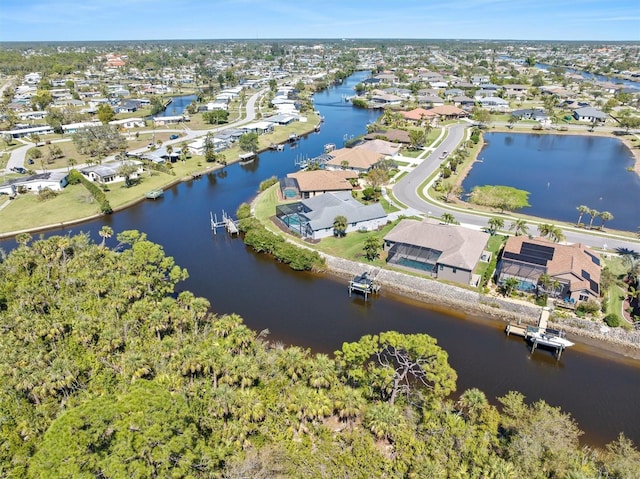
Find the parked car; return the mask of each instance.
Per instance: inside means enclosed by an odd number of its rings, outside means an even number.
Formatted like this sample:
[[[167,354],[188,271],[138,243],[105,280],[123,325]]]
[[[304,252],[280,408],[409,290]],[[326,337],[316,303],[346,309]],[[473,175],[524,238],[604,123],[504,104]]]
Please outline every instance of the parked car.
[[[170,141],[171,140],[174,140],[179,138],[179,135],[177,134],[173,134],[169,136]]]
[[[22,174],[26,174],[27,172],[27,170],[25,168],[21,167],[15,167],[11,168],[11,170],[17,173]]]

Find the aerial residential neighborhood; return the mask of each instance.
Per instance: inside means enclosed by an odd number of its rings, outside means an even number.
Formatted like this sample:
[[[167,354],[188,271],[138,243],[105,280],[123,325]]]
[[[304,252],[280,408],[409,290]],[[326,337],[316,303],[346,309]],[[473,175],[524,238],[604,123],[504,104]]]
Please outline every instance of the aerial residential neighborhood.
[[[630,2],[486,2],[481,0],[418,2],[256,2],[52,2],[5,0],[0,31],[0,455],[0,478],[318,478],[637,479],[640,468],[637,363],[640,351],[640,32]]]

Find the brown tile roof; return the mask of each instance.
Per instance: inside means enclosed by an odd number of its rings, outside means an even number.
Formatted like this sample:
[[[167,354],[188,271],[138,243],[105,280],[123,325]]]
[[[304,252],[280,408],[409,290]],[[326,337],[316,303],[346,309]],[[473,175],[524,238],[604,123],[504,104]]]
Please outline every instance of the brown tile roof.
[[[467,115],[465,111],[455,106],[451,105],[440,105],[442,106],[437,106],[429,110],[434,113],[441,116],[462,116]]]
[[[333,158],[326,163],[328,165],[337,166],[341,166],[343,161],[347,161],[350,168],[353,168],[363,170],[368,170],[383,158],[382,154],[370,150],[359,148],[342,148],[329,153]]]
[[[594,291],[589,280],[585,276],[584,272],[591,280],[599,285],[601,273],[601,267],[593,261],[593,257],[600,263],[600,258],[598,254],[579,243],[569,245],[557,244],[543,238],[536,238],[530,239],[526,236],[514,236],[507,240],[504,251],[519,254],[523,243],[527,243],[554,248],[553,258],[546,263],[546,272],[549,276],[570,283],[570,291],[583,290],[590,290],[597,295],[598,291]]]
[[[369,133],[364,137],[366,140],[370,140],[378,138],[385,138],[390,141],[396,143],[402,143],[409,144],[410,142],[408,131],[396,129],[391,129],[393,130],[381,131]]]
[[[298,183],[299,189],[302,192],[335,191],[349,191],[353,188],[348,179],[358,178],[358,174],[352,171],[346,170],[337,170],[333,171],[325,170],[313,170],[311,171],[304,171],[288,174],[287,177],[291,178],[295,178]]]
[[[399,112],[406,120],[417,121],[424,119],[430,119],[438,115],[433,110],[429,110],[422,108],[416,108],[409,111],[403,111]]]

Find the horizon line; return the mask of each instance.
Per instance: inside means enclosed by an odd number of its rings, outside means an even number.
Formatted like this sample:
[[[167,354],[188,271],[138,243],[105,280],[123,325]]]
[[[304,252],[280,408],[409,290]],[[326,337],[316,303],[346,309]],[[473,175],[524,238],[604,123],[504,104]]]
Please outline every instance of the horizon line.
[[[627,39],[629,40],[577,39],[520,39],[514,38],[510,39],[486,38],[418,38],[396,37],[293,37],[283,37],[243,38],[240,37],[236,38],[163,38],[129,39],[57,40],[45,39],[47,40],[0,40],[0,44],[9,43],[67,43],[90,42],[157,42],[162,41],[177,42],[181,41],[185,42],[192,41],[248,41],[252,42],[267,41],[334,41],[338,42],[357,41],[380,41],[384,40],[389,41],[450,41],[454,42],[465,41],[506,42],[558,42],[573,43],[577,42],[600,43],[640,43],[640,40]]]

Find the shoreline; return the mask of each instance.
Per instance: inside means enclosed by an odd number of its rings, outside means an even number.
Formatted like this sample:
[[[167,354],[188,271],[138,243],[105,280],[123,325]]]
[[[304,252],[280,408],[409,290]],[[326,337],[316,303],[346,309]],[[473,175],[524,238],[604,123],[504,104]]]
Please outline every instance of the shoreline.
[[[92,215],[52,224],[42,225],[24,229],[5,232],[0,232],[0,240],[9,239],[23,233],[33,234],[46,232],[73,226],[94,220],[98,218],[106,216],[104,213],[96,213]],[[182,177],[173,179],[167,183],[160,186],[159,187],[163,192],[180,183],[190,181],[199,177],[225,168],[241,161],[239,157],[228,160],[226,165],[215,163],[200,170],[196,170]],[[112,214],[119,212],[136,205],[147,200],[144,195],[139,198],[132,200],[113,208]],[[314,133],[321,124],[320,120],[316,123],[309,123],[309,129],[297,135],[302,138]],[[269,146],[257,150],[256,155],[270,150]],[[288,140],[283,140],[281,144],[286,144]]]
[[[483,320],[501,323],[505,325],[510,321],[517,321],[536,326],[541,308],[528,302],[509,299],[501,296],[486,295],[457,286],[439,282],[433,279],[423,278],[380,268],[376,281],[392,294],[414,301],[426,306],[432,306],[460,314],[476,316]],[[572,318],[558,318],[554,316],[552,307],[552,315],[550,319],[550,325],[564,330],[577,338],[590,354],[604,353],[628,360],[640,360],[640,331],[627,331],[620,328],[608,328],[603,333],[602,326],[589,319]],[[321,253],[326,262],[325,270],[318,273],[347,281],[364,271],[375,270],[373,266],[328,255]]]

